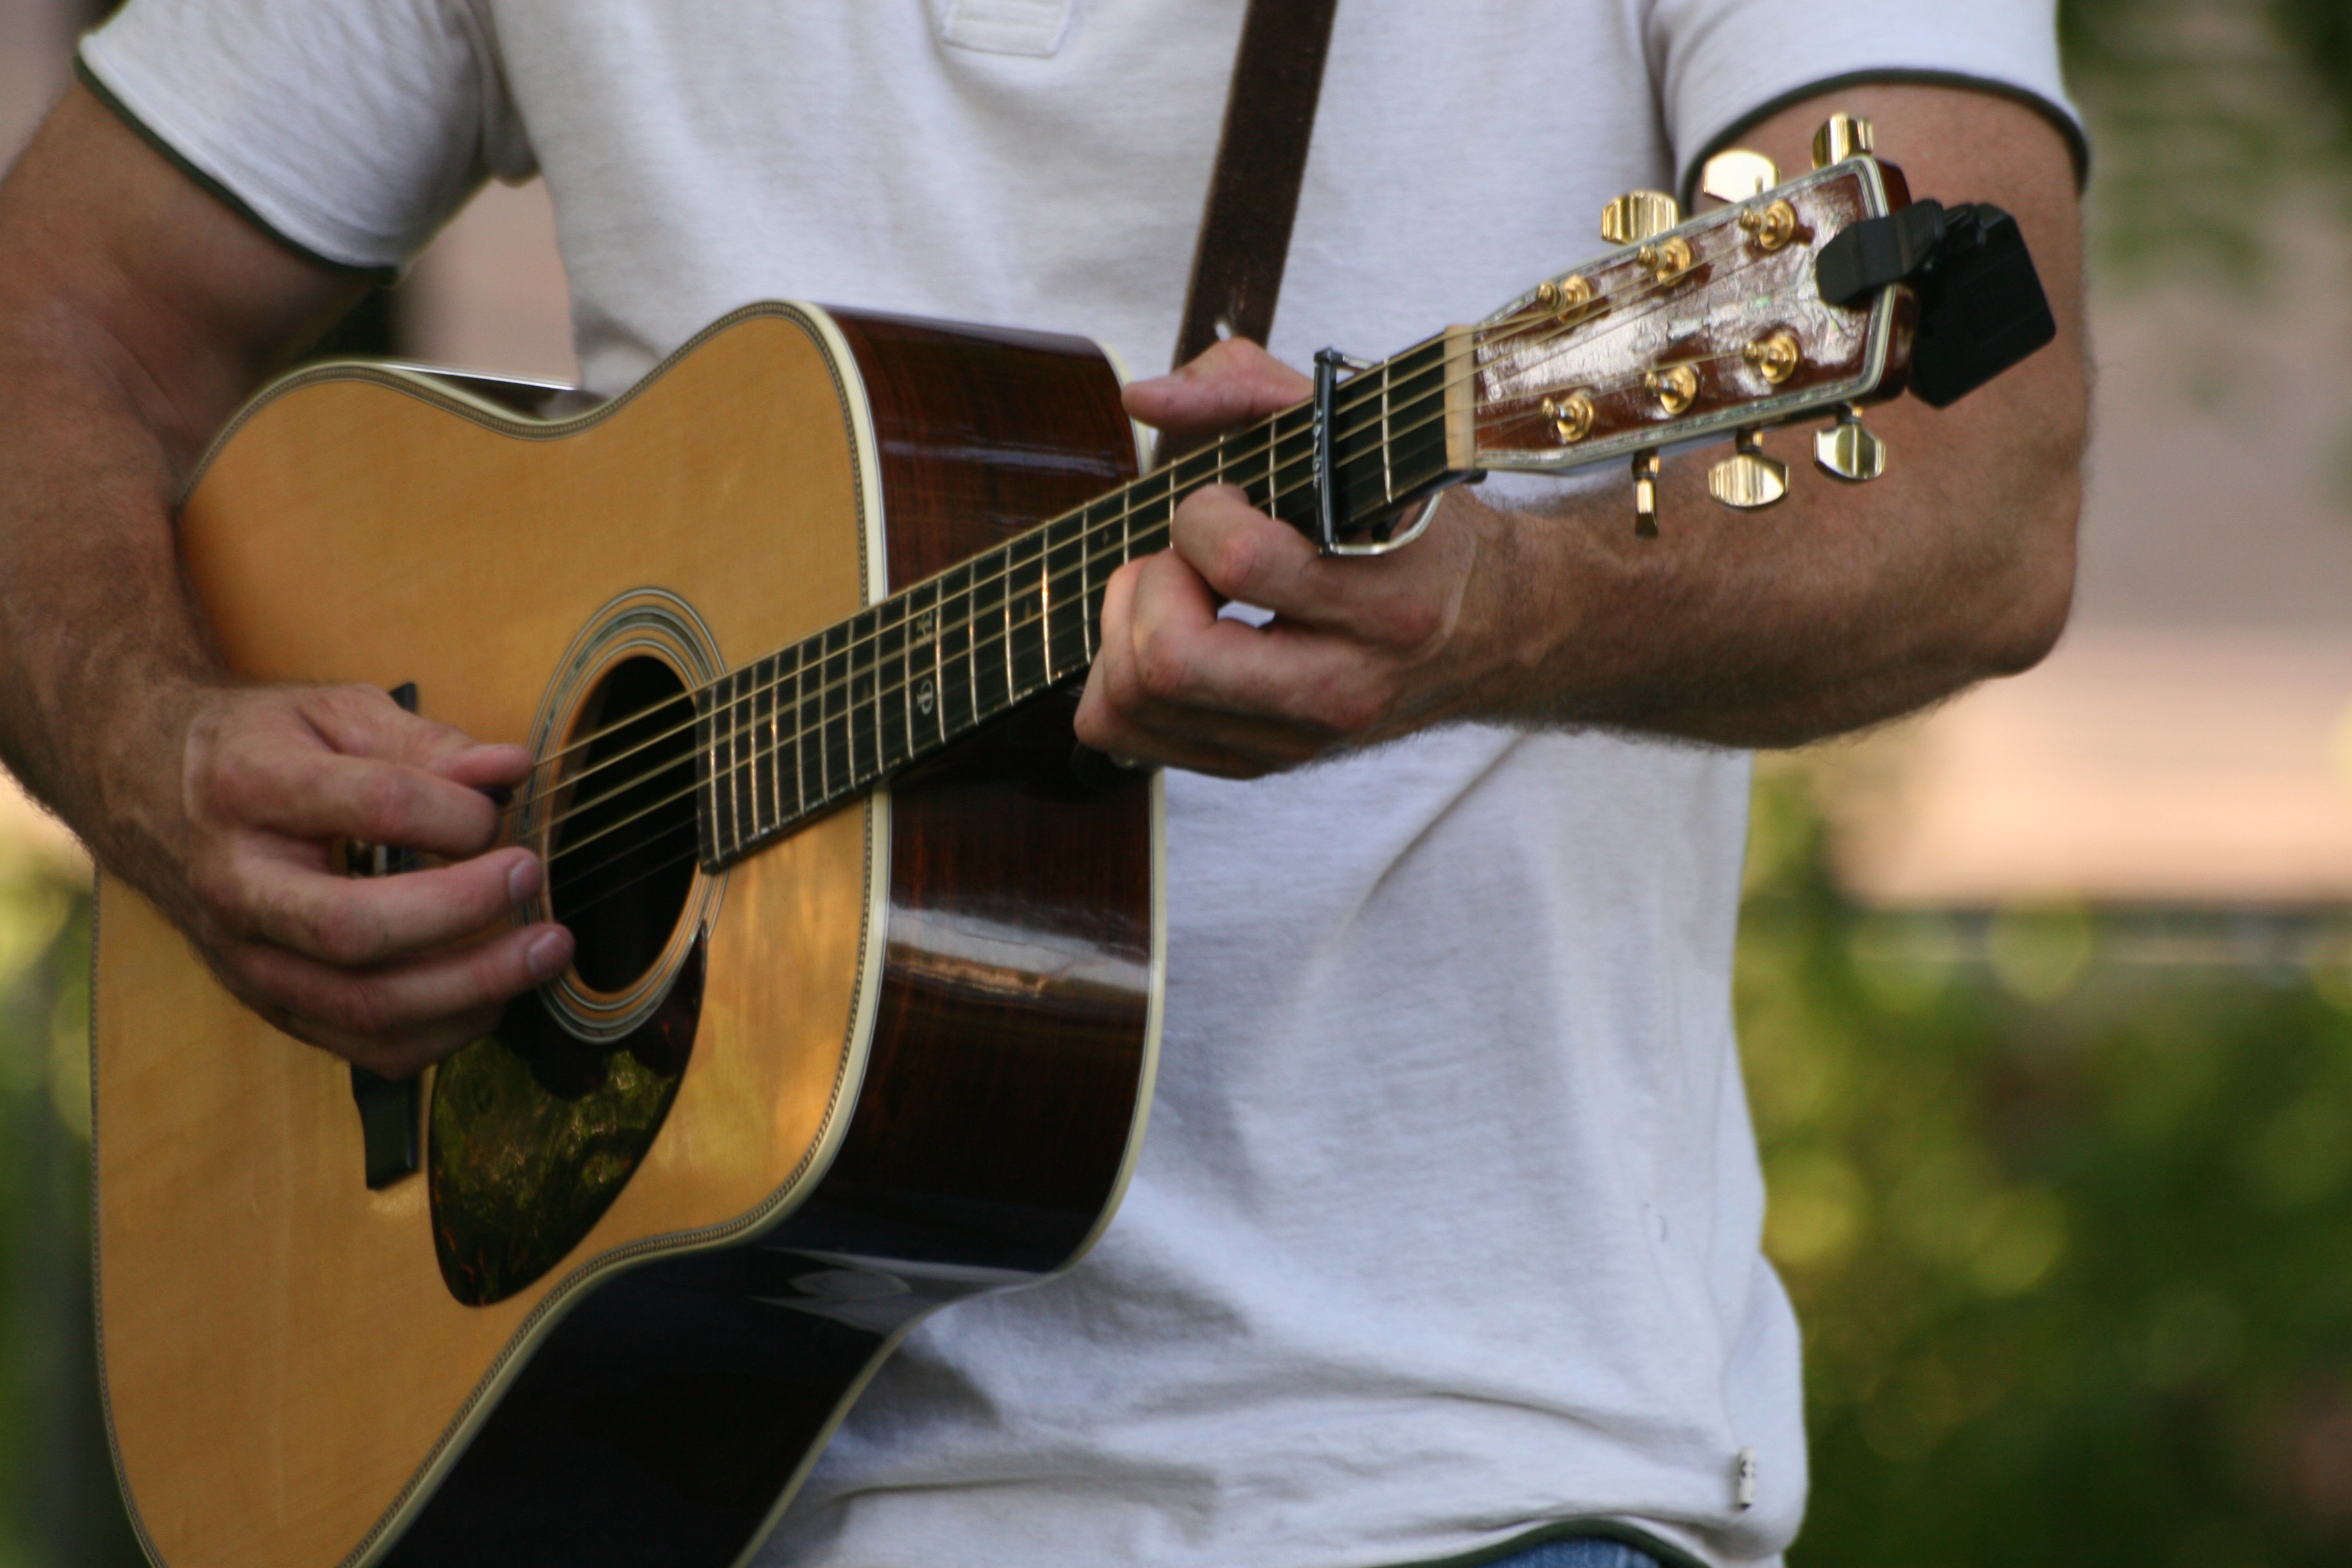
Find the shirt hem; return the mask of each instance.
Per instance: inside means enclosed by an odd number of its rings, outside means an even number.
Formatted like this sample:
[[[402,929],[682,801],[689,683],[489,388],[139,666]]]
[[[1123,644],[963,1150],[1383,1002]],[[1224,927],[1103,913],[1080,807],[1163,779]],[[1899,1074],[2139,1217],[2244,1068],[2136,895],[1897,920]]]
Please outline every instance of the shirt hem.
[[[2043,95],[2012,82],[1956,71],[1900,68],[1871,68],[1838,74],[1797,86],[1761,103],[1730,121],[1687,160],[1678,186],[1685,210],[1696,203],[1697,183],[1706,160],[1730,145],[1759,123],[1803,100],[1849,88],[1868,85],[1911,85],[1948,87],[1987,93],[2019,103],[2045,118],[2066,142],[2078,194],[2087,181],[2092,152],[2085,132],[2073,113]]]
[[[1704,1560],[1630,1521],[1602,1517],[1578,1518],[1557,1521],[1465,1553],[1392,1564],[1390,1568],[1483,1568],[1553,1542],[1581,1539],[1607,1540],[1646,1552],[1669,1568],[1713,1568]]]
[[[97,75],[86,59],[77,53],[73,64],[75,77],[112,114],[209,195],[278,246],[299,258],[337,274],[387,286],[398,280],[399,268],[386,266],[365,266],[341,261],[322,254],[284,233],[219,180],[197,165],[139,116]]]

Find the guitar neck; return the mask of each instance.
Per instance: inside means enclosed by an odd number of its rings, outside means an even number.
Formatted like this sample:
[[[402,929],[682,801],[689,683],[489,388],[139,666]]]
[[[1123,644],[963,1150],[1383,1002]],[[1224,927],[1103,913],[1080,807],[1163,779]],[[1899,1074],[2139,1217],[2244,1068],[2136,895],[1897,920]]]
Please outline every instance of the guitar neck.
[[[714,872],[1089,667],[1097,652],[1104,587],[1120,565],[1167,548],[1173,512],[1190,494],[1220,484],[1242,488],[1252,504],[1316,537],[1318,521],[1316,409],[1309,402],[1228,434],[1160,469],[1034,528],[802,641],[740,668],[696,692],[700,861]],[[1330,463],[1345,517],[1368,521],[1389,516],[1461,475],[1448,455],[1464,447],[1447,355],[1460,340],[1439,337],[1362,371],[1344,383],[1334,404]]]
[[[1654,533],[1654,456],[1673,443],[1741,435],[1741,448],[1709,472],[1710,493],[1740,510],[1772,504],[1787,492],[1786,464],[1752,447],[1762,429],[1841,407],[1838,429],[1816,440],[1817,461],[1844,479],[1869,479],[1884,466],[1875,441],[1855,426],[1856,408],[1898,362],[1895,275],[1868,273],[1856,238],[1836,271],[1852,286],[1824,299],[1814,270],[1836,236],[1892,211],[1878,165],[1856,155],[1633,242],[1528,292],[1475,327],[1455,328],[1337,383],[1324,355],[1318,397],[1240,430],[696,691],[700,860],[713,871],[1090,666],[1097,648],[1103,589],[1119,565],[1166,548],[1175,508],[1201,488],[1228,483],[1328,550],[1381,539],[1412,500],[1486,468],[1555,473],[1612,458],[1633,458],[1637,530]],[[2047,338],[2047,310],[2031,286],[2042,334],[2023,333],[2001,364]],[[1980,329],[1952,320],[1951,342],[1974,341]],[[1875,232],[1879,250],[1900,251],[1899,237]]]

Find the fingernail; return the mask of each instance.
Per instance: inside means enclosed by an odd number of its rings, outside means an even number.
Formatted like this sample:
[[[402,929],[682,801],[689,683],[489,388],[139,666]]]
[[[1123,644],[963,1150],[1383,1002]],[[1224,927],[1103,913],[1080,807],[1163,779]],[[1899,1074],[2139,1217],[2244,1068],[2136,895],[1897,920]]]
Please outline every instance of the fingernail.
[[[533,980],[542,983],[552,980],[568,963],[570,944],[568,938],[562,932],[551,931],[535,940],[527,950],[527,963]]]
[[[535,857],[525,857],[515,863],[509,872],[508,883],[510,903],[520,904],[536,895],[542,884],[542,868],[540,861]]]

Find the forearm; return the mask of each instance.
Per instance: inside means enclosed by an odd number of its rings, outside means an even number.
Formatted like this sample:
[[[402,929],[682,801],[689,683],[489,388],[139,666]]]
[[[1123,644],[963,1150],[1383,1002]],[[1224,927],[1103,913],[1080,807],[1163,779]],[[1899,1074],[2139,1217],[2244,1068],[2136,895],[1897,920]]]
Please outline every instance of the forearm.
[[[1706,495],[1704,469],[1722,454],[1703,451],[1665,465],[1658,539],[1635,538],[1624,484],[1539,513],[1491,512],[1469,500],[1481,551],[1496,553],[1497,570],[1479,574],[1503,598],[1486,612],[1506,639],[1494,683],[1470,695],[1474,712],[1527,722],[1601,725],[1735,745],[1787,746],[1874,723],[1935,701],[1977,680],[2029,668],[2056,641],[2071,599],[2082,428],[2078,393],[1968,412],[1968,423],[2011,426],[1991,439],[1983,429],[1937,430],[1945,417],[1915,405],[1871,416],[1893,451],[1891,472],[1872,485],[1850,486],[1811,468],[1803,427],[1766,443],[1791,466],[1791,495],[1763,513],[1732,513]],[[2029,402],[2070,409],[2073,417],[2021,418]],[[1999,453],[1999,460],[1969,468],[1969,451]]]
[[[217,426],[274,360],[348,300],[350,285],[311,273],[181,179],[79,89],[60,107],[0,191],[0,760],[84,836],[102,861],[153,890],[176,809],[177,748],[194,694],[222,676],[184,587],[173,545],[172,510],[180,484]],[[252,286],[253,299],[223,300],[222,282]]]
[[[1867,410],[1866,422],[1890,449],[1888,472],[1864,485],[1834,479],[1811,462],[1811,421],[1766,437],[1766,450],[1790,465],[1790,494],[1763,511],[1731,512],[1706,495],[1705,471],[1726,452],[1703,448],[1665,463],[1658,539],[1633,536],[1629,480],[1580,496],[1546,517],[1474,515],[1482,544],[1504,555],[1506,570],[1479,574],[1502,644],[1501,679],[1473,700],[1493,711],[1528,721],[1596,723],[1726,743],[1784,746],[1874,722],[1938,700],[1972,681],[2028,668],[2055,642],[2070,604],[2087,410],[2079,226],[2070,165],[2056,132],[2030,109],[1953,89],[1859,88],[1786,111],[1739,138],[1790,168],[1801,166],[1811,129],[1832,106],[1878,119],[1880,153],[1903,165],[1914,193],[1951,201],[1990,200],[2013,213],[2032,251],[2058,327],[2056,341],[1945,410],[1906,397]]]
[[[154,858],[154,803],[142,798],[139,784],[162,783],[128,759],[162,753],[171,743],[178,695],[216,668],[179,584],[168,506],[173,469],[161,441],[103,365],[103,350],[67,331],[41,331],[19,311],[0,309],[0,654],[11,674],[0,694],[0,760],[89,841],[103,861],[133,873]]]

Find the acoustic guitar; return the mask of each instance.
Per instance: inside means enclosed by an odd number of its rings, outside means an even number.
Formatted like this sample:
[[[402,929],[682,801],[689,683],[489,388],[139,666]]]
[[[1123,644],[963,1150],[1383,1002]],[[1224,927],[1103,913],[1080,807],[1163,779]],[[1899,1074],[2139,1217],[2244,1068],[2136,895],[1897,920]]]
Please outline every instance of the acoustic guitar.
[[[277,1033],[226,994],[178,932],[133,891],[101,879],[93,1045],[100,1336],[109,1433],[138,1533],[167,1568],[722,1566],[754,1551],[873,1369],[928,1312],[1066,1269],[1109,1224],[1145,1126],[1161,1012],[1160,792],[1152,776],[1074,767],[1068,691],[1091,661],[1103,586],[1120,563],[1165,547],[1174,506],[1201,486],[1232,484],[1335,552],[1400,547],[1432,493],[1482,471],[1631,461],[1649,528],[1661,447],[1735,435],[1712,489],[1727,505],[1769,505],[1788,476],[1756,432],[1827,410],[1813,458],[1853,481],[1884,466],[1856,405],[1929,377],[1947,391],[2023,346],[2014,226],[1992,209],[1915,204],[1846,129],[1793,181],[1733,163],[1708,175],[1734,201],[1690,222],[1654,193],[1611,205],[1608,254],[1377,364],[1321,356],[1315,397],[1142,476],[1114,368],[1088,342],[774,302],[716,321],[623,396],[568,416],[538,410],[529,390],[378,363],[304,368],[259,393],[219,437],[183,501],[185,574],[230,666],[256,681],[370,682],[479,737],[527,736],[539,763],[508,824],[551,868],[540,910],[576,933],[575,965],[418,1081],[379,1080]],[[396,847],[348,846],[352,875],[398,875],[413,859]]]

